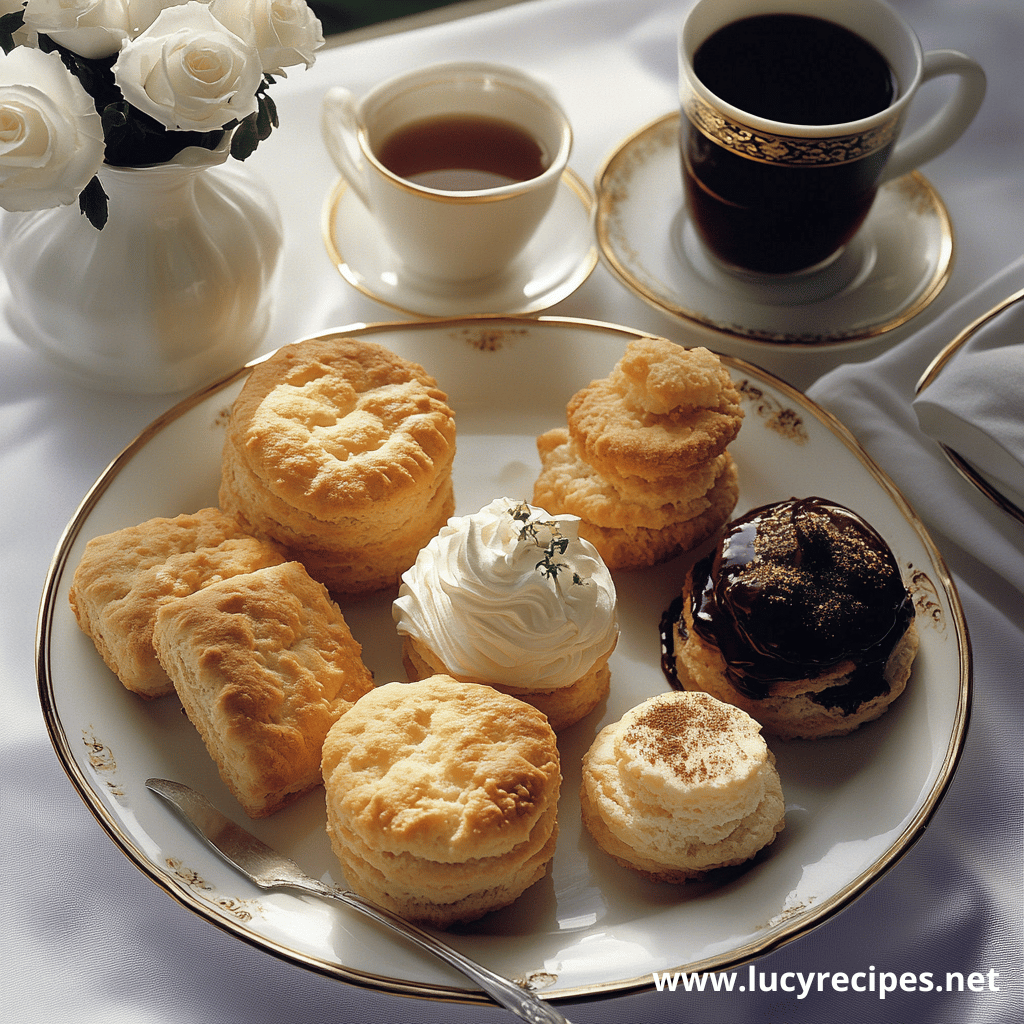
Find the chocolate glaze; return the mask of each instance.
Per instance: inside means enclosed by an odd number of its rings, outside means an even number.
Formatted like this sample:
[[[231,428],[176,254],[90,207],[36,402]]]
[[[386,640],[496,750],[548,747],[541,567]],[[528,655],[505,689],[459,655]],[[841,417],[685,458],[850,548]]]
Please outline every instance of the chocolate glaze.
[[[886,661],[914,617],[913,604],[890,548],[877,532],[857,514],[839,504],[815,497],[780,502],[755,509],[727,525],[721,544],[691,569],[691,609],[694,632],[725,657],[729,682],[750,699],[764,699],[774,683],[813,677],[850,658],[858,665],[847,684],[815,694],[811,699],[849,714],[871,698],[889,690],[883,674]],[[677,598],[662,620],[663,666],[676,686],[672,629],[682,618],[682,600]]]

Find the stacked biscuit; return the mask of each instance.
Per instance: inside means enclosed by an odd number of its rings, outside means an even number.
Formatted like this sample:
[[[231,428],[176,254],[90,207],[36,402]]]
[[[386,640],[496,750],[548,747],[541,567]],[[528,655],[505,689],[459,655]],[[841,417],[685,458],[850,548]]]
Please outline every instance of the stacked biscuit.
[[[619,863],[652,880],[676,883],[699,878],[717,868],[744,863],[772,841],[784,825],[785,806],[775,760],[760,734],[760,727],[745,713],[706,694],[675,691],[649,699],[600,732],[584,759],[580,800],[584,823],[600,847]]]
[[[396,585],[402,572],[412,564],[420,547],[442,526],[454,510],[451,468],[455,450],[455,423],[445,395],[423,368],[372,342],[343,338],[318,338],[286,346],[253,370],[234,404],[224,446],[219,506],[237,515],[254,534],[272,539],[336,595],[359,595]]]
[[[155,619],[154,642],[158,655],[171,678],[186,713],[199,732],[226,785],[251,818],[271,815],[320,784],[322,744],[331,726],[373,687],[372,677],[361,660],[361,648],[323,586],[310,578],[300,563],[290,562],[230,578],[163,606]]]
[[[717,356],[703,348],[688,349],[656,337],[632,340],[610,375],[591,384],[574,395],[567,405],[567,428],[555,428],[537,438],[542,469],[534,488],[533,502],[553,513],[570,513],[581,517],[580,535],[591,541],[611,569],[624,569],[658,564],[699,545],[727,521],[739,496],[736,466],[726,448],[739,432],[743,416],[738,391]]]
[[[378,687],[363,698],[331,728],[323,747],[323,774],[327,798],[327,830],[351,889],[406,918],[444,928],[508,905],[543,875],[554,851],[557,834],[557,805],[561,780],[555,735],[541,712],[489,687],[437,675],[415,683],[391,683]]]
[[[204,588],[214,582],[286,561],[278,546],[248,535],[234,518],[213,507],[171,518],[157,518],[89,540],[73,578],[68,597],[79,625],[126,688],[150,700],[174,692],[173,682],[158,661],[153,642],[153,628],[159,610],[167,603]]]

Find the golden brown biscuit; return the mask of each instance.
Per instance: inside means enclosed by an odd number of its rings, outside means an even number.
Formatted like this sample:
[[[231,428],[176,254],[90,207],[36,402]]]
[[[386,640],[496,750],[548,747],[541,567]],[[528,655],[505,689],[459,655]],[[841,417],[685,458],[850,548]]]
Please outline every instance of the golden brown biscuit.
[[[250,536],[235,518],[213,507],[172,518],[157,518],[90,540],[75,572],[68,597],[80,627],[90,637],[106,663],[128,689],[149,700],[174,692],[173,684],[159,663],[153,645],[153,626],[158,610],[169,601],[189,594],[212,583],[286,560],[278,546]]]
[[[583,463],[578,463],[559,446],[546,456],[542,453],[542,470],[535,484],[533,501],[547,508],[582,515],[582,508],[589,503],[599,518],[618,523],[622,526],[606,526],[582,517],[578,534],[593,543],[610,569],[621,570],[657,565],[699,546],[727,522],[738,500],[739,482],[735,463],[727,452],[714,461],[721,469],[710,488],[699,501],[685,503],[676,520],[672,518],[676,506],[664,505],[651,517],[638,507],[625,502],[617,504],[607,490],[600,490],[599,477]],[[565,471],[576,465],[583,471],[577,478]],[[659,522],[657,526],[645,525],[645,521]]]
[[[632,340],[608,377],[594,382],[568,400],[566,428],[553,428],[537,438],[542,469],[534,485],[533,502],[555,513],[568,513],[581,518],[580,535],[592,543],[612,570],[653,566],[699,546],[727,521],[738,498],[738,478],[735,464],[726,449],[739,430],[743,417],[738,391],[718,357],[704,348],[687,349],[660,338],[648,337]]]
[[[914,605],[890,548],[871,526],[849,509],[817,497],[775,503],[752,510],[731,523],[716,548],[688,571],[680,598],[669,610],[671,657],[680,684],[690,690],[703,690],[744,710],[762,724],[766,732],[783,739],[814,739],[845,734],[880,716],[906,688],[918,647]]]
[[[392,683],[376,688],[335,724],[323,745],[323,773],[326,789],[328,834],[350,887],[407,918],[440,926],[473,919],[511,902],[542,876],[553,853],[557,830],[557,805],[561,778],[555,735],[540,711],[488,687],[437,675],[412,684]]]
[[[374,683],[361,658],[361,648],[323,586],[310,578],[300,563],[289,562],[226,580],[163,606],[156,618],[154,637],[159,659],[172,680],[188,716],[198,730],[226,785],[251,818],[269,816],[320,784],[322,744],[329,729]]]
[[[609,651],[582,676],[568,686],[550,690],[532,690],[489,682],[485,684],[535,707],[545,715],[554,731],[559,733],[578,722],[596,708],[609,694],[611,674],[608,661],[613,651]],[[447,674],[461,682],[481,683],[485,681],[451,673],[438,656],[415,637],[404,635],[402,639],[403,663],[410,680],[420,680],[436,674]]]
[[[650,479],[677,475],[722,453],[739,432],[743,415],[738,391],[717,356],[703,348],[688,348],[654,337],[629,341],[624,355],[608,377],[594,381],[571,398],[567,406],[568,431],[583,459],[598,471]]]
[[[450,474],[455,448],[455,423],[445,395],[423,368],[373,342],[348,338],[313,339],[286,346],[254,368],[233,406],[223,454],[220,502],[260,535],[272,538],[336,594],[360,594],[394,585],[415,554],[455,510]]]
[[[775,760],[761,736],[758,724],[745,713],[706,694],[673,692],[649,699],[600,732],[584,758],[580,799],[583,822],[599,846],[619,863],[652,880],[676,883],[702,878],[717,868],[744,863],[775,839],[784,826],[785,806]]]

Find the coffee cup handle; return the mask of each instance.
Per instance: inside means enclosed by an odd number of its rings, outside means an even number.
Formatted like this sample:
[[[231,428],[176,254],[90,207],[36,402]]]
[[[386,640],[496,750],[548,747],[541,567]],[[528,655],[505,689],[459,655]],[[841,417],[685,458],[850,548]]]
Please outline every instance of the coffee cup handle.
[[[935,50],[924,54],[921,83],[945,75],[956,75],[959,79],[953,96],[928,122],[898,143],[882,175],[883,182],[899,177],[937,156],[956,142],[973,120],[981,105],[986,91],[986,76],[984,70],[972,59],[956,51],[948,50]]]
[[[321,132],[326,149],[339,170],[365,206],[370,207],[369,195],[364,175],[364,161],[358,145],[358,126],[357,101],[353,93],[343,87],[335,86],[328,90],[323,99],[321,110]]]

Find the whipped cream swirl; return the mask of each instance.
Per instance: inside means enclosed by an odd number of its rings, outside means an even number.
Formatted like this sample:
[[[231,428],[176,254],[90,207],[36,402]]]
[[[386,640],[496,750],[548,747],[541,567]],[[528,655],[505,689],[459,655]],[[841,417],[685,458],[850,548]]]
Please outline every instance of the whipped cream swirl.
[[[409,635],[436,654],[451,674],[524,690],[548,691],[568,686],[587,673],[613,648],[618,636],[615,590],[611,575],[594,546],[578,536],[579,517],[547,514],[543,509],[503,497],[495,500],[474,515],[452,518],[420,552],[414,565],[405,574],[392,612],[399,633]]]

